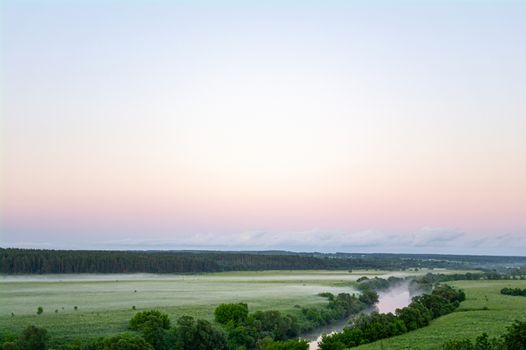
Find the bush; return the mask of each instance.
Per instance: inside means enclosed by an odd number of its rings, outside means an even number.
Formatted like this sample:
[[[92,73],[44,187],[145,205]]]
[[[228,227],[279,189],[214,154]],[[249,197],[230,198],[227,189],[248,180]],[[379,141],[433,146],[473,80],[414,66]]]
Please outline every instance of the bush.
[[[234,328],[230,329],[228,333],[228,349],[250,349],[254,347],[256,342],[255,338],[257,334],[255,334],[254,330],[248,327],[241,325]]]
[[[124,333],[104,340],[104,345],[103,350],[154,350],[154,348],[141,337],[137,335],[133,335],[128,333]]]
[[[332,293],[328,292],[321,292],[323,293],[319,293],[318,296],[326,298],[331,301],[334,300],[334,295]]]
[[[18,341],[18,344],[21,350],[48,350],[48,342],[49,338],[46,329],[40,328],[33,326],[28,326],[22,333]]]
[[[196,320],[189,316],[183,316],[177,320],[177,324],[171,331],[171,341],[170,348],[178,350],[225,350],[227,347],[227,342],[225,334],[220,330],[216,328],[209,322],[205,320]]]
[[[158,317],[153,315],[149,315],[146,319],[140,326],[141,334],[144,339],[156,350],[164,350],[166,347],[166,332],[163,326],[163,321]]]
[[[501,294],[505,295],[518,296],[526,296],[526,289],[514,288],[506,288],[508,287],[501,289]]]
[[[18,339],[18,335],[10,331],[6,330],[2,330],[1,332],[0,330],[0,344],[2,344],[5,342],[14,342]]]
[[[85,339],[77,338],[70,341],[64,345],[60,346],[59,350],[107,350],[107,347],[105,347],[105,343],[107,340],[107,338],[100,337],[100,338]]]
[[[308,344],[306,341],[302,340],[288,340],[290,341],[276,342],[274,341],[266,343],[267,344],[263,345],[262,350],[308,350]]]
[[[217,307],[214,312],[215,321],[221,324],[226,324],[230,322],[237,325],[246,321],[248,314],[248,308],[247,304],[241,303],[236,304],[222,304]]]
[[[508,326],[508,331],[503,337],[503,341],[506,347],[511,350],[521,350],[526,349],[526,322],[515,321],[509,328]]]
[[[151,316],[157,317],[162,323],[162,328],[166,329],[170,329],[170,321],[168,315],[157,310],[149,310],[137,313],[133,317],[129,322],[129,329],[134,330],[139,330],[145,322],[149,320]]]
[[[299,326],[295,317],[288,315],[283,316],[279,311],[271,310],[269,311],[258,311],[251,315],[251,320],[257,330],[261,333],[267,334],[271,336],[273,340],[284,340],[295,337],[299,334]]]
[[[1,348],[3,350],[18,350],[20,349],[16,342],[4,342]]]
[[[361,293],[359,297],[358,296],[359,301],[367,305],[371,306],[377,303],[379,299],[379,297],[377,293],[368,286],[364,284],[360,284],[359,287],[361,291]]]

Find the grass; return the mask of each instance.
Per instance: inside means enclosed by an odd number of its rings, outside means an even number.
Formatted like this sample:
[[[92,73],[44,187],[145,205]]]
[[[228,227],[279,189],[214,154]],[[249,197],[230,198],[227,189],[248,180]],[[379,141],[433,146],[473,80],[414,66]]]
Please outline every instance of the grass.
[[[491,336],[500,336],[515,319],[526,321],[526,298],[501,295],[500,290],[504,287],[513,287],[526,288],[526,281],[456,281],[448,284],[464,289],[467,298],[456,312],[436,319],[427,327],[399,336],[354,348],[358,350],[376,350],[401,349],[424,350],[439,349],[444,342],[449,339],[460,339],[467,338],[474,339],[484,331]]]
[[[371,277],[406,276],[426,273],[430,270],[395,272],[358,270],[352,271],[299,271],[226,272],[194,275],[112,274],[103,275],[97,274],[11,276],[0,276],[0,330],[19,332],[29,324],[47,328],[53,340],[58,342],[77,337],[91,337],[115,334],[126,330],[128,320],[138,311],[154,308],[168,313],[173,322],[183,314],[210,320],[217,305],[227,302],[246,302],[251,311],[272,309],[292,314],[301,312],[294,305],[308,306],[325,304],[326,300],[316,295],[321,292],[354,292],[353,285],[358,278],[365,275]],[[38,306],[45,308],[43,314],[36,315]]]
[[[118,333],[126,330],[128,320],[138,311],[153,308],[159,309],[169,314],[173,321],[183,314],[211,320],[216,305],[226,302],[247,302],[251,311],[273,309],[293,314],[300,312],[294,305],[306,306],[324,304],[326,300],[316,295],[321,292],[353,292],[352,284],[363,275],[386,275],[380,271],[358,271],[351,273],[347,271],[263,271],[261,272],[236,272],[190,275],[154,275],[148,274],[94,275],[87,274],[81,275],[5,276],[0,279],[0,329],[18,332],[30,324],[46,328],[54,340],[58,342],[75,337],[93,337]],[[38,306],[45,308],[43,314],[36,315]]]

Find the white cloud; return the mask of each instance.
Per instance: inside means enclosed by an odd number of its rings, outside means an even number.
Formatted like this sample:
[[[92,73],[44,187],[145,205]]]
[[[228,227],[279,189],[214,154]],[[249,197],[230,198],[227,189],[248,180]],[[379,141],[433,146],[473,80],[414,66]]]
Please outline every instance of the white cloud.
[[[479,234],[465,232],[454,228],[423,227],[411,232],[399,232],[370,229],[358,231],[330,231],[315,229],[299,231],[276,232],[264,230],[247,231],[236,233],[200,233],[181,235],[176,235],[168,239],[137,239],[133,238],[78,242],[70,242],[64,241],[59,245],[53,245],[47,242],[1,242],[0,246],[7,247],[71,249],[164,249],[261,250],[281,250],[335,252],[374,252],[397,253],[436,253],[469,254],[523,255],[526,250],[526,233],[508,233],[493,235],[488,234],[483,236]]]
[[[458,230],[445,228],[428,227],[424,227],[417,231],[413,234],[413,238],[412,245],[418,247],[423,247],[431,245],[446,245],[452,242],[460,239],[465,236],[464,232]]]

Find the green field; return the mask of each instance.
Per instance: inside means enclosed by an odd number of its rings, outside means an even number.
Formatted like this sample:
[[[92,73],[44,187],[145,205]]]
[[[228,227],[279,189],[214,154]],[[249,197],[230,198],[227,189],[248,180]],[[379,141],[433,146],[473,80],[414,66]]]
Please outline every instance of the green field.
[[[47,328],[55,342],[74,337],[88,337],[112,334],[124,331],[128,321],[136,311],[132,310],[133,305],[138,311],[146,309],[156,308],[168,313],[173,320],[182,315],[188,315],[211,320],[215,306],[225,302],[247,302],[251,311],[275,309],[290,313],[300,312],[294,305],[305,306],[326,303],[325,299],[316,295],[321,292],[354,292],[353,285],[358,278],[364,275],[373,276],[382,276],[415,274],[415,272],[399,273],[390,273],[379,271],[355,271],[351,273],[347,271],[263,271],[261,272],[236,272],[193,275],[160,275],[142,274],[120,275],[69,275],[3,276],[0,280],[0,328],[18,332],[28,325],[32,324]],[[37,315],[36,311],[38,306],[44,307],[44,314]],[[424,270],[418,273],[429,272]]]
[[[492,336],[498,336],[505,332],[507,326],[517,319],[526,321],[526,297],[500,295],[500,289],[504,287],[515,287],[526,288],[526,281],[456,281],[447,284],[461,288],[466,292],[466,301],[462,303],[458,311],[434,320],[429,326],[406,334],[355,348],[359,350],[368,350],[407,349],[420,350],[439,349],[442,343],[449,339],[474,338],[484,332]]]

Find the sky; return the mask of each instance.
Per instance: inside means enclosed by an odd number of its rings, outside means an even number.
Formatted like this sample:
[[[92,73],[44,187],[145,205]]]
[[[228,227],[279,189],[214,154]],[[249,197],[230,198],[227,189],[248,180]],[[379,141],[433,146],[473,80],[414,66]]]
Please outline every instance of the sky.
[[[90,249],[282,249],[298,251],[390,252],[524,255],[526,245],[526,1],[443,0],[283,1],[5,0],[0,5],[0,247]]]

